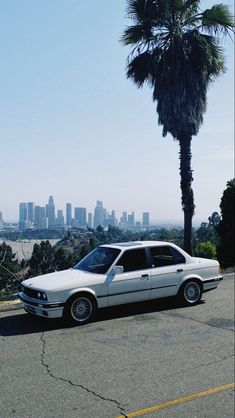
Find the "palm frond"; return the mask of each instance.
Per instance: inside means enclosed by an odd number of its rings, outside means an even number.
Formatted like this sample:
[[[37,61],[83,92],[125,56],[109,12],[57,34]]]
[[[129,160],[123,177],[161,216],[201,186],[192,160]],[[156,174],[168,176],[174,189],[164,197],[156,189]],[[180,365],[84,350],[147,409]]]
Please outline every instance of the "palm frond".
[[[188,71],[193,71],[196,75],[201,74],[204,78],[206,82],[212,81],[225,71],[225,61],[222,48],[220,46],[218,39],[214,37],[209,35],[203,34],[195,30],[184,35],[184,53],[188,63]]]
[[[164,25],[170,13],[172,4],[172,0],[127,0],[127,16],[135,22],[143,25],[152,26],[152,27],[157,25],[159,26]],[[174,0],[177,1],[182,1],[180,0]]]
[[[141,54],[138,55],[129,62],[128,61],[127,68],[127,77],[132,79],[136,84],[138,87],[142,87],[145,82],[149,82],[151,80],[152,68],[152,58],[151,54],[147,51],[146,51]]]
[[[139,24],[138,26],[138,24],[134,26],[129,26],[124,32],[121,39],[122,43],[125,45],[137,44],[143,41],[148,42],[152,37],[152,33],[151,28],[145,28],[141,25]]]
[[[200,2],[202,0],[185,0],[184,3],[183,10],[185,11],[189,10],[193,13],[196,14],[199,8]]]
[[[222,4],[219,4],[215,5],[211,8],[204,11],[201,16],[202,28],[210,33],[217,35],[220,32],[226,35],[227,34],[232,30],[234,29],[234,19],[232,14],[230,13],[229,6]]]

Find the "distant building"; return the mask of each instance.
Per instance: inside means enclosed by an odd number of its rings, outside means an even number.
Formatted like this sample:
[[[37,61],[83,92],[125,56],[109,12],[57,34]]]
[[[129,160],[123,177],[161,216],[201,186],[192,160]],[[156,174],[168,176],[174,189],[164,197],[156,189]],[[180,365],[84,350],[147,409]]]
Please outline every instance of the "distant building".
[[[43,229],[48,229],[48,218],[47,217],[43,217],[41,220],[41,224],[40,228]]]
[[[117,221],[115,216],[115,212],[116,211],[112,210],[111,215],[106,211],[106,212],[105,216],[106,215],[104,219],[104,226],[108,227],[109,226],[115,226],[117,225]]]
[[[55,224],[55,209],[54,200],[53,196],[49,196],[48,204],[46,206],[46,215],[48,218],[48,226],[49,228],[54,226]]]
[[[75,226],[81,228],[86,228],[87,224],[86,208],[78,207],[74,209],[74,212]]]
[[[66,224],[67,226],[71,226],[72,224],[72,204],[70,203],[66,203]]]
[[[64,227],[64,219],[63,210],[58,210],[57,212],[56,225],[60,227]]]
[[[92,213],[88,213],[88,227],[91,228],[93,227],[93,214]]]
[[[24,227],[25,231],[27,229],[33,229],[34,225],[33,224],[30,220],[26,220],[25,222],[24,220]]]
[[[142,223],[143,227],[149,227],[149,212],[143,212],[142,219]]]
[[[127,212],[122,212],[122,215],[120,221],[120,227],[124,229],[128,228],[127,227]]]
[[[94,219],[94,228],[97,228],[97,226],[102,225],[104,225],[104,210],[102,201],[97,201],[96,208],[95,206]]]
[[[35,203],[33,202],[28,202],[27,207],[27,209],[28,213],[27,218],[30,222],[34,223],[35,219]]]
[[[135,215],[133,211],[132,212],[132,213],[128,215],[127,224],[128,228],[133,228],[135,225]]]
[[[28,206],[27,203],[23,202],[22,201],[19,205],[19,222],[23,222],[27,220],[27,214],[28,216],[27,210]]]
[[[25,228],[25,222],[27,221],[28,211],[28,207],[27,203],[23,202],[20,202],[19,207],[19,228],[20,230],[24,230]]]
[[[43,228],[44,230],[45,221],[43,221],[43,218],[46,218],[46,208],[44,207],[39,206],[35,206],[35,218],[34,222],[38,229],[39,228]],[[47,219],[47,229],[48,227],[48,217]]]

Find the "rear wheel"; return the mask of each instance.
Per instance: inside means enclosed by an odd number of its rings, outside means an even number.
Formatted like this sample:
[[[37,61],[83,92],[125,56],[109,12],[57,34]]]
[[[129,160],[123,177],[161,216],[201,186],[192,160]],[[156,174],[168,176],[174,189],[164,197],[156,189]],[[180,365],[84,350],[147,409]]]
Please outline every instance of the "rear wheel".
[[[187,305],[195,305],[200,301],[202,294],[202,287],[200,283],[196,280],[190,280],[183,284],[181,289],[180,290],[180,298],[183,303]]]
[[[65,315],[69,321],[77,325],[82,325],[87,323],[91,321],[95,314],[96,310],[97,309],[95,300],[90,296],[86,294],[78,294],[74,296],[67,302],[67,303],[65,311]]]

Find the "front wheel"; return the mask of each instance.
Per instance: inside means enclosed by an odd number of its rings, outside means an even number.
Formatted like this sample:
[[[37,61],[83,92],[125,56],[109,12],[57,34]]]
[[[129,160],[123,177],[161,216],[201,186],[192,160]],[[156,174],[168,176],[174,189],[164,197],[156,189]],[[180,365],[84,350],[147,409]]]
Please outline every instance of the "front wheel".
[[[67,302],[67,305],[65,311],[65,315],[69,321],[77,325],[82,325],[87,323],[91,321],[94,316],[96,309],[96,304],[92,297],[88,296],[90,295],[81,294],[80,295],[76,295]]]
[[[180,290],[180,298],[183,303],[187,305],[196,305],[200,300],[202,296],[202,287],[200,283],[198,281],[194,280],[190,280],[183,284],[181,289]]]

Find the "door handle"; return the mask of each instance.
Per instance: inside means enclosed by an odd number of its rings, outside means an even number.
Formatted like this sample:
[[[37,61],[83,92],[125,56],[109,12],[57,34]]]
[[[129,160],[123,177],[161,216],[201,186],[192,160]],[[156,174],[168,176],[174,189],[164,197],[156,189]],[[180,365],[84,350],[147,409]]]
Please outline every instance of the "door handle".
[[[149,275],[147,274],[143,274],[141,277],[142,281],[144,279],[148,279],[149,277]]]
[[[177,269],[177,272],[183,272],[183,269]]]

